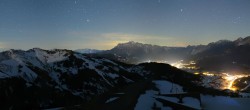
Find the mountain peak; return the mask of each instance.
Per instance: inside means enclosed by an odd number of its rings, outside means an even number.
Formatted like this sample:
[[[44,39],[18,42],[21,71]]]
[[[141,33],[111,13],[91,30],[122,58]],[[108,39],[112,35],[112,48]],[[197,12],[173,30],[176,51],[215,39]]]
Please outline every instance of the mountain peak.
[[[27,51],[37,51],[49,53],[63,52],[70,52],[73,50],[61,49],[53,49],[47,50],[39,48],[33,48]]]
[[[232,42],[228,40],[220,40],[215,42],[216,44],[227,43]]]
[[[241,37],[234,41],[238,46],[243,45],[250,45],[250,36],[248,36],[244,38]]]
[[[131,41],[124,43],[120,43],[116,46],[113,48],[117,48],[130,47],[136,47],[134,46],[139,47],[143,45],[147,45],[145,44],[143,44],[138,42],[132,41]]]
[[[134,44],[139,42],[132,41],[130,41],[126,43],[129,43]]]
[[[133,44],[131,45],[138,44],[143,44],[138,42],[133,41],[129,41],[124,43],[120,43],[117,45],[130,45]]]
[[[40,51],[44,51],[46,50],[36,47],[29,50],[35,50],[33,51],[39,50]]]

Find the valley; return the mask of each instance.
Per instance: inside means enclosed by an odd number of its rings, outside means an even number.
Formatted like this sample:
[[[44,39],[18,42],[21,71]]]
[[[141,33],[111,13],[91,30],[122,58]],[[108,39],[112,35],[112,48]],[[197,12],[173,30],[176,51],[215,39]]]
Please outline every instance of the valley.
[[[183,61],[182,60],[175,63],[170,64],[170,65],[183,70],[193,73],[197,75],[201,75],[204,79],[203,78],[204,82],[208,83],[204,85],[209,87],[210,86],[219,89],[224,90],[226,89],[234,91],[240,91],[244,88],[239,88],[234,85],[236,80],[243,78],[246,78],[250,76],[249,74],[235,73],[222,73],[214,71],[204,71],[199,68],[201,67],[197,67],[195,61],[191,61],[188,63],[183,63]],[[209,85],[210,82],[211,83],[213,83],[213,85]],[[217,83],[215,86],[214,83],[215,81]],[[244,82],[248,85],[249,82]]]

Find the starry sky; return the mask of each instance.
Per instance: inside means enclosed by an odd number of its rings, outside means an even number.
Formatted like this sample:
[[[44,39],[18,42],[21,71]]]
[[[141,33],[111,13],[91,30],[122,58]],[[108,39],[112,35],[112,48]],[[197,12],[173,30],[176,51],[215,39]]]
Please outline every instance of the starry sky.
[[[101,49],[110,49],[119,43],[130,41],[134,41],[138,42],[169,46],[181,46],[205,44],[222,39],[234,40],[240,37],[245,37],[250,35],[250,0],[0,0],[0,48],[27,49],[38,47],[46,49],[62,48],[71,49],[80,49],[84,48]]]

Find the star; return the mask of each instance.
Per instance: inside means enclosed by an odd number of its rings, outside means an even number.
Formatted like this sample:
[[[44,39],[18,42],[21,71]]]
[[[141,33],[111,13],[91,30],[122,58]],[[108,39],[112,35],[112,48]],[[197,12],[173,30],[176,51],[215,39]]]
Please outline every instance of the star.
[[[90,19],[86,19],[87,24],[89,21],[90,23]]]
[[[240,22],[241,21],[241,17],[240,16],[235,18],[232,20],[233,23],[236,24]]]
[[[180,9],[181,12],[183,12],[183,9]]]

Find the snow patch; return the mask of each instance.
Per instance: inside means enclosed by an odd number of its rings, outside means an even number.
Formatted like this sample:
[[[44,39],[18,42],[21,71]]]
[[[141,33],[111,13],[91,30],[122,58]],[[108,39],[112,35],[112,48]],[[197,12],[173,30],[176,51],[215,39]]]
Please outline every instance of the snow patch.
[[[249,110],[250,99],[248,98],[233,98],[222,96],[217,96],[205,95],[201,95],[201,98],[202,104],[204,108],[204,109],[213,110],[230,110],[228,109],[233,110]],[[241,99],[247,99],[247,101],[242,101],[241,103]]]
[[[156,100],[154,98],[155,94],[157,94],[157,92],[152,90],[148,90],[147,92],[146,90],[146,93],[140,96],[138,100],[134,110],[152,110],[153,105]]]
[[[165,80],[156,80],[152,82],[155,83],[156,86],[159,90],[161,95],[162,94],[177,93],[183,93],[183,89],[182,86],[179,85]]]
[[[184,97],[183,100],[184,105],[183,103],[183,105],[191,106],[191,107],[200,109],[201,107],[200,108],[200,103],[198,99],[190,97]]]
[[[120,97],[114,97],[109,99],[104,103],[109,103],[113,101],[118,99]]]

